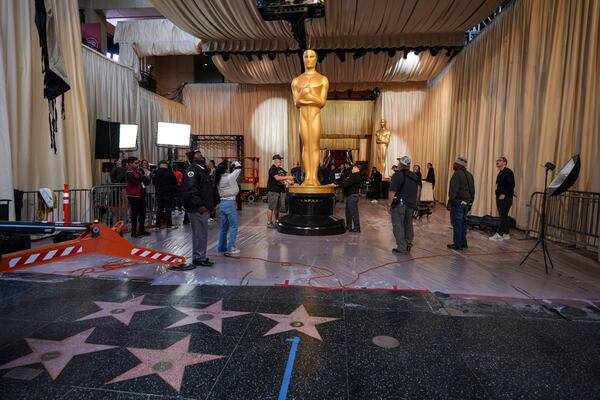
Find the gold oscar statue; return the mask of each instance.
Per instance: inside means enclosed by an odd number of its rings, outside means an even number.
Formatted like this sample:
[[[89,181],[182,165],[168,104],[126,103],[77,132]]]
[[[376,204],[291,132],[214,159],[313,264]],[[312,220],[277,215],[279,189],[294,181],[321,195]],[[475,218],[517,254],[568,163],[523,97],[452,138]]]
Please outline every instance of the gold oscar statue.
[[[376,166],[383,176],[387,176],[386,171],[386,165],[387,149],[390,139],[391,132],[386,126],[386,120],[382,119],[380,123],[380,129],[377,130],[375,134],[376,136]]]
[[[290,191],[295,192],[316,193],[333,192],[332,188],[328,186],[321,186],[318,177],[320,155],[321,117],[320,113],[326,102],[329,85],[329,79],[316,71],[317,55],[314,50],[306,50],[303,55],[303,60],[305,68],[305,72],[292,80],[291,86],[294,103],[300,110],[300,134],[302,146],[302,161],[306,176],[302,185],[295,188],[291,187]]]

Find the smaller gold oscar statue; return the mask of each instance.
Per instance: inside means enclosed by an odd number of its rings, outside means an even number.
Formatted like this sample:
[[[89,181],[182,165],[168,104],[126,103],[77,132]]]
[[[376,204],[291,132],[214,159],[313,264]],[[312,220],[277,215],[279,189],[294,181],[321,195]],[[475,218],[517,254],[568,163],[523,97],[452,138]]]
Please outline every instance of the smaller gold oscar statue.
[[[294,102],[300,111],[300,134],[302,146],[302,162],[306,178],[301,186],[290,187],[290,192],[303,193],[330,193],[335,190],[330,186],[321,186],[318,177],[320,157],[321,117],[320,113],[326,102],[329,85],[328,78],[316,71],[317,55],[314,50],[306,50],[303,55],[303,60],[305,68],[305,72],[292,80],[291,86]]]
[[[386,120],[382,119],[380,123],[380,128],[375,132],[376,138],[376,166],[381,173],[387,178],[386,170],[387,159],[387,149],[390,139],[391,132],[386,126]]]

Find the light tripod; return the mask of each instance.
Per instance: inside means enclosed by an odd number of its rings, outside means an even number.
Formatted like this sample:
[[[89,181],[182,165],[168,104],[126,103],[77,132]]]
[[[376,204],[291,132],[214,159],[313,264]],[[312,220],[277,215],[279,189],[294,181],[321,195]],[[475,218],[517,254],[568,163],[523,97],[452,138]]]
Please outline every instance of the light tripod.
[[[548,260],[553,270],[554,266],[549,253],[546,239],[545,235],[546,229],[546,207],[547,197],[548,177],[548,173],[557,167],[553,164],[548,161],[545,165],[545,178],[544,189],[542,199],[541,220],[541,227],[540,234],[537,239],[535,244],[533,247],[520,263],[521,267],[529,257],[535,250],[537,246],[541,244],[544,258],[544,262],[546,274],[548,274]]]

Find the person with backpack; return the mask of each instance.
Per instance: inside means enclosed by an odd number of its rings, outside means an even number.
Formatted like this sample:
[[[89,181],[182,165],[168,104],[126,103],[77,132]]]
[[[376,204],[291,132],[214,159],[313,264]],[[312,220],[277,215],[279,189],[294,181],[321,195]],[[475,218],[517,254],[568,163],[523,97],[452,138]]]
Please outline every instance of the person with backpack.
[[[215,178],[219,196],[220,224],[220,233],[217,251],[226,255],[235,255],[240,253],[240,250],[235,247],[238,228],[238,216],[236,206],[236,197],[239,191],[237,179],[242,171],[242,166],[237,160],[230,164],[227,160],[223,160],[216,169]]]
[[[413,245],[414,236],[413,225],[413,212],[416,208],[422,185],[421,181],[414,172],[410,171],[411,159],[407,155],[397,159],[399,162],[399,168],[393,175],[391,179],[388,195],[388,205],[390,209],[393,231],[396,242],[396,247],[391,252],[405,255],[409,253]]]

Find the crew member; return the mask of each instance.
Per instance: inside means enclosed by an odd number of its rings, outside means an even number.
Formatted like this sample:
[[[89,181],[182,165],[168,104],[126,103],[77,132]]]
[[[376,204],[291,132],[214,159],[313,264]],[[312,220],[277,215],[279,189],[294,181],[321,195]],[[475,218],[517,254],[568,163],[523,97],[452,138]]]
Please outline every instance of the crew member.
[[[498,241],[510,239],[509,231],[510,229],[510,223],[509,212],[512,205],[515,185],[514,173],[511,169],[507,167],[507,157],[501,157],[496,160],[496,166],[499,170],[496,181],[496,188],[495,192],[497,209],[500,217],[500,225],[496,234],[489,239],[491,240]]]
[[[282,163],[283,157],[276,153],[273,157],[273,164],[269,170],[267,188],[268,192],[267,196],[268,200],[267,221],[268,219],[267,228],[276,229],[276,223],[273,223],[273,214],[275,214],[275,220],[278,221],[279,217],[280,208],[285,205],[286,197],[286,183],[290,184],[294,182],[294,177],[288,174],[282,167]]]
[[[152,182],[149,177],[145,175],[144,170],[140,168],[140,163],[137,157],[128,157],[127,171],[125,175],[126,185],[126,192],[131,211],[131,237],[137,237],[151,235],[145,230],[146,208],[146,192],[145,187]]]
[[[413,212],[417,207],[417,203],[422,185],[421,181],[414,172],[410,171],[411,160],[409,156],[405,156],[398,158],[399,164],[399,168],[393,175],[391,179],[388,195],[388,205],[390,209],[393,231],[396,242],[396,247],[391,251],[401,254],[408,254],[412,247],[414,238],[413,223]]]
[[[346,218],[346,229],[347,231],[360,233],[360,222],[358,205],[359,199],[359,192],[362,181],[359,167],[355,165],[351,168],[351,173],[342,181],[336,186],[343,188],[343,192],[346,202],[345,210]]]
[[[198,149],[187,154],[192,165],[185,171],[183,179],[183,202],[191,223],[192,229],[193,251],[192,263],[195,265],[209,267],[215,263],[206,256],[208,233],[208,225],[209,211],[214,205],[214,195],[212,182],[206,164],[206,160]]]
[[[448,198],[448,203],[447,207],[450,211],[451,222],[453,229],[453,243],[447,245],[448,249],[461,250],[468,248],[466,236],[467,230],[466,217],[474,200],[475,190],[474,179],[471,173],[466,170],[467,163],[467,159],[459,155],[454,162],[453,168],[455,172],[451,177]]]
[[[178,189],[178,184],[176,176],[171,170],[167,161],[161,160],[159,163],[159,167],[155,172],[152,179],[155,188],[157,205],[156,216],[156,221],[155,225],[157,229],[161,228],[163,221],[169,230],[173,228],[172,217],[171,213],[173,209],[174,202]]]

